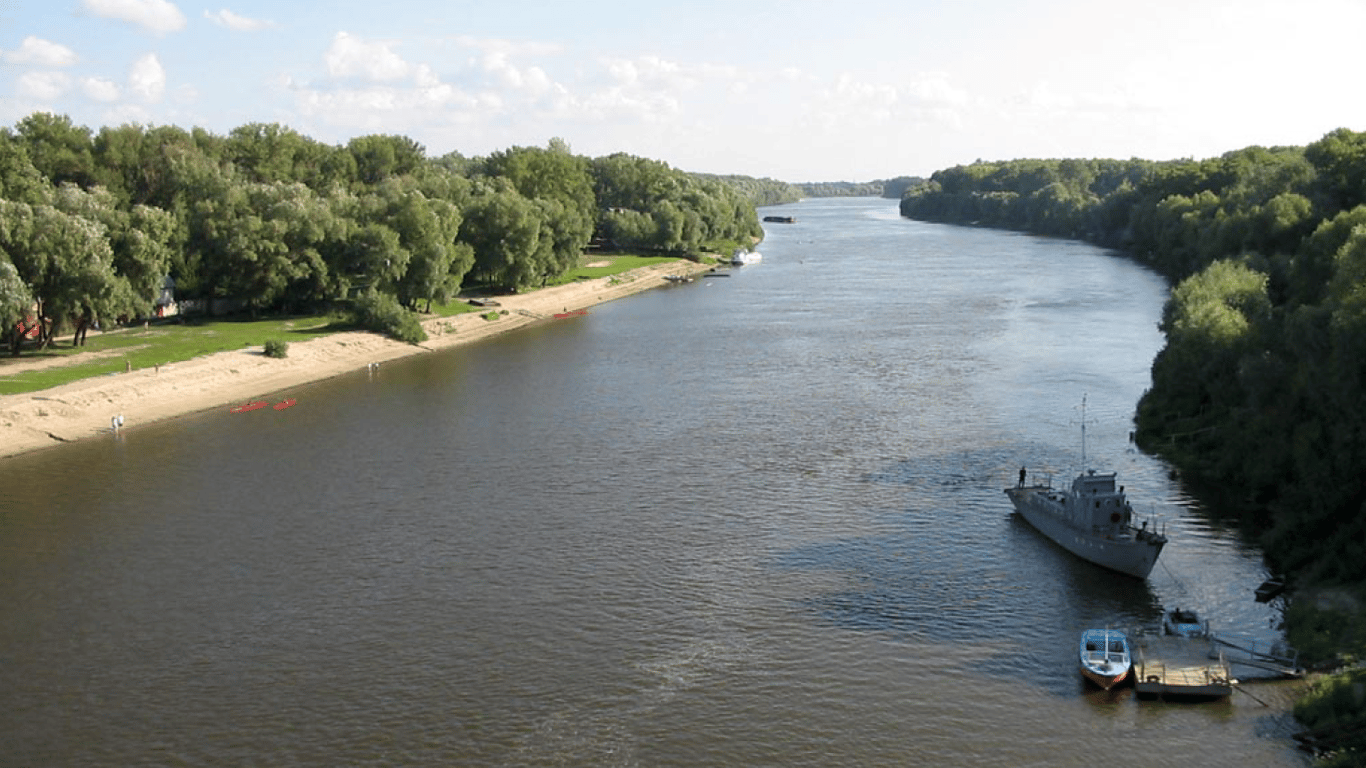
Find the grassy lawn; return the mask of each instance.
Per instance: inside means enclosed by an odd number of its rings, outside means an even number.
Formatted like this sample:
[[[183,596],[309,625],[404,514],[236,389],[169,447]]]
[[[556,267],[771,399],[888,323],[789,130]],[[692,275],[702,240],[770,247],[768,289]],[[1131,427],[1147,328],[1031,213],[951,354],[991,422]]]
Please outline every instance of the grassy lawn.
[[[67,341],[40,352],[25,352],[18,360],[26,360],[61,357],[74,358],[71,362],[44,369],[17,374],[8,374],[6,362],[14,358],[0,355],[0,394],[15,394],[35,391],[95,376],[123,372],[129,367],[139,369],[180,361],[218,352],[262,345],[268,339],[278,339],[288,342],[308,340],[341,329],[330,316],[304,316],[254,320],[224,319],[184,324],[163,324],[144,329],[136,326],[88,337],[85,346],[72,348]],[[83,357],[90,359],[84,362],[77,362]]]
[[[575,282],[581,279],[592,279],[617,275],[637,268],[678,261],[680,257],[674,256],[645,256],[625,254],[615,254],[613,255],[602,255],[584,259],[585,263],[598,264],[602,262],[610,262],[603,266],[591,266],[582,265],[547,283],[547,285],[561,285]]]
[[[445,303],[439,303],[434,301],[431,305],[431,310],[430,315],[421,315],[420,317],[425,320],[431,317],[449,317],[477,311],[481,309],[470,304],[464,299],[457,298]]]

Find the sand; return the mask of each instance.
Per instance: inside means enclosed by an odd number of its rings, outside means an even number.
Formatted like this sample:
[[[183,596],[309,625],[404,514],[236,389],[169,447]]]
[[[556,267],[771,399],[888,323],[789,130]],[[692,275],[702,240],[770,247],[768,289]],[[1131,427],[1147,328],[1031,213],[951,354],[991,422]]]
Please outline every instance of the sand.
[[[267,358],[259,347],[223,352],[153,368],[95,377],[32,393],[0,396],[0,459],[112,433],[112,418],[122,415],[125,430],[213,408],[230,408],[256,399],[272,402],[271,393],[365,368],[369,365],[466,344],[539,322],[555,322],[554,314],[586,309],[597,304],[667,284],[665,274],[699,274],[709,267],[686,260],[640,268],[611,278],[594,279],[513,296],[498,297],[498,320],[486,320],[481,312],[424,321],[430,339],[420,345],[409,345],[374,333],[346,332],[290,344],[286,359]],[[0,361],[0,377],[54,364],[51,359]],[[61,362],[83,362],[87,356],[74,356]]]

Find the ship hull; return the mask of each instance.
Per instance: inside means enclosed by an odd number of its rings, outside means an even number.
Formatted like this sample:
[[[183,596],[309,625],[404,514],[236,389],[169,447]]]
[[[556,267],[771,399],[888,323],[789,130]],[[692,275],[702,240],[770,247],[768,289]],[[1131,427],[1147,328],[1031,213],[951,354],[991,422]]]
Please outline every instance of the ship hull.
[[[1094,684],[1106,691],[1108,691],[1120,684],[1128,677],[1129,673],[1128,669],[1118,673],[1104,673],[1082,666],[1081,671],[1083,675]]]
[[[1117,537],[1093,534],[1075,527],[1063,520],[1050,502],[1043,497],[1047,489],[1032,487],[1017,487],[1005,489],[1016,510],[1036,529],[1073,554],[1096,565],[1140,579],[1146,578],[1154,566],[1165,541],[1158,543],[1135,536]]]

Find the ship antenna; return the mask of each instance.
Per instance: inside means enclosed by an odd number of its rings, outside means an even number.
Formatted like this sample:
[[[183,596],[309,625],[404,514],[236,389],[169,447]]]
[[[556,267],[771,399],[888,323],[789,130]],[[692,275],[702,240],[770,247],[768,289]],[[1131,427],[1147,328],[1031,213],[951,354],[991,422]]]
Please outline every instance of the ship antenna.
[[[1082,412],[1081,427],[1081,438],[1082,450],[1081,454],[1082,460],[1082,468],[1084,472],[1088,466],[1086,456],[1086,416],[1087,394],[1084,392],[1081,407]]]
[[[1081,453],[1082,473],[1084,474],[1088,468],[1086,456],[1086,428],[1087,422],[1086,418],[1087,394],[1084,392],[1081,407]]]

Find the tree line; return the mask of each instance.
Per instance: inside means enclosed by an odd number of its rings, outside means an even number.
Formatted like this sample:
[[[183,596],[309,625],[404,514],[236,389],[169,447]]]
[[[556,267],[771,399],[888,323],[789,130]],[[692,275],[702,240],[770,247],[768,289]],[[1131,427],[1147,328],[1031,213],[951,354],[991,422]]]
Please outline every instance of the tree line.
[[[698,174],[706,178],[722,181],[738,190],[758,206],[794,203],[806,198],[839,197],[881,197],[898,200],[909,189],[923,182],[923,178],[908,176],[864,182],[814,182],[790,183],[768,178],[757,178],[739,175],[709,176]]]
[[[65,328],[81,334],[93,324],[149,316],[167,275],[174,280],[177,299],[235,298],[253,312],[351,306],[392,332],[398,325],[421,332],[412,312],[448,300],[469,284],[500,292],[533,289],[577,266],[583,251],[593,246],[682,255],[728,250],[762,235],[753,202],[733,185],[670,168],[664,163],[621,153],[591,159],[573,154],[564,142],[553,138],[545,148],[514,147],[482,157],[428,156],[421,144],[401,135],[366,135],[339,146],[321,143],[280,124],[248,123],[221,136],[199,128],[129,125],[91,130],[57,114],[35,113],[0,131],[0,325],[15,355],[28,334],[44,345]]]
[[[1152,364],[1152,386],[1137,405],[1137,439],[1142,447],[1165,456],[1202,487],[1219,491],[1225,512],[1243,516],[1273,565],[1310,583],[1361,583],[1366,580],[1366,135],[1341,128],[1304,147],[1248,147],[1212,159],[1171,161],[1063,159],[976,163],[940,171],[904,196],[900,212],[909,218],[997,227],[1082,239],[1126,251],[1164,274],[1174,285],[1160,324],[1167,342]]]

